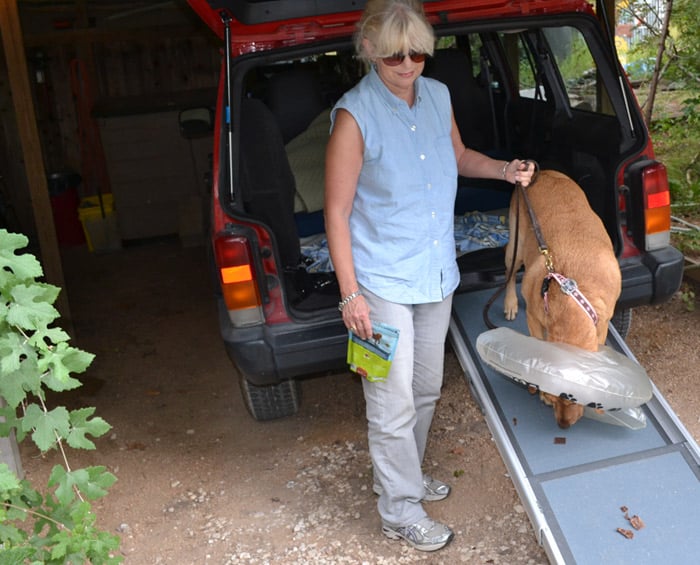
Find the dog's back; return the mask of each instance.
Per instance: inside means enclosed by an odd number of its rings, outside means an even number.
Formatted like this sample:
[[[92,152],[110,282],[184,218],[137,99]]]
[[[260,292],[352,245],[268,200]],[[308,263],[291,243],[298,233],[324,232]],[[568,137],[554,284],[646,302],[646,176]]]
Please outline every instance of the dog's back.
[[[547,271],[530,223],[526,205],[522,200],[517,204],[519,212],[520,251],[525,267],[521,290],[527,304],[528,325],[531,334],[546,340],[569,343],[588,350],[595,350],[606,340],[608,324],[621,290],[621,279],[619,267],[610,239],[600,218],[593,212],[581,188],[567,176],[559,172],[547,170],[541,172],[536,182],[526,189],[544,239],[553,258],[554,271],[577,282],[580,291],[594,307],[599,319],[596,325],[573,298],[563,293],[556,282],[551,281],[547,295],[548,309],[546,313],[541,290]]]

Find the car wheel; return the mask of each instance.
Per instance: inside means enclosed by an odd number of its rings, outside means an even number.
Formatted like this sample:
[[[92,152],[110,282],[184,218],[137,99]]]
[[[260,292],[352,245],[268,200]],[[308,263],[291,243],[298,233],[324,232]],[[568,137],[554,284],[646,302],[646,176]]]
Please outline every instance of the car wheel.
[[[243,399],[247,409],[255,420],[264,421],[282,418],[296,414],[300,406],[301,394],[299,383],[294,380],[286,380],[274,385],[258,386],[251,383],[244,377],[240,377],[240,386]]]
[[[632,319],[632,309],[630,308],[619,311],[616,311],[613,316],[611,320],[613,325],[623,339],[626,339],[627,336],[631,327]]]

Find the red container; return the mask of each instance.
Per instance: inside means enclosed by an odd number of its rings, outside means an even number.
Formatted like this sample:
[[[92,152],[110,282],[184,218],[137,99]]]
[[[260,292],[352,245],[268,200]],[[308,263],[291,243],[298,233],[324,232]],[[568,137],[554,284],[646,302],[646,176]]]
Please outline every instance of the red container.
[[[82,177],[76,173],[54,173],[49,176],[49,188],[52,211],[58,243],[62,246],[75,246],[85,244],[85,237],[83,228],[78,215],[79,199],[77,187]]]

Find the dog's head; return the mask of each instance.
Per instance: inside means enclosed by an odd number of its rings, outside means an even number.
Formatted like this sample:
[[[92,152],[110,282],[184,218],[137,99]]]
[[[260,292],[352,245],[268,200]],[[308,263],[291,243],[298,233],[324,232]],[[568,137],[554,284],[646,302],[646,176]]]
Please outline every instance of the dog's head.
[[[555,418],[558,425],[561,429],[566,429],[577,422],[583,416],[584,410],[584,406],[566,399],[544,392],[540,392],[540,398],[547,404],[553,407]]]

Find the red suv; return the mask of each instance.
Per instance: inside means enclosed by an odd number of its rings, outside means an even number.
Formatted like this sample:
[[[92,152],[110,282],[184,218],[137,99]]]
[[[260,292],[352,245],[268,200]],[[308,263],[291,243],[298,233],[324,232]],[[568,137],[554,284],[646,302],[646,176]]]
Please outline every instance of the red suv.
[[[323,164],[330,123],[329,111],[340,96],[363,76],[365,70],[354,54],[352,37],[364,0],[188,0],[192,7],[223,41],[220,87],[215,112],[210,236],[219,297],[219,321],[226,348],[238,371],[243,397],[252,416],[260,421],[295,414],[300,402],[299,377],[345,368],[347,335],[337,308],[339,292],[325,246],[323,216]],[[445,82],[450,89],[454,111],[466,145],[506,160],[516,156],[536,159],[541,167],[561,170],[576,180],[605,224],[619,259],[624,284],[614,323],[624,336],[634,306],[664,302],[680,287],[683,263],[681,254],[670,245],[670,195],[664,166],[656,161],[648,133],[632,91],[617,59],[609,25],[599,20],[587,0],[438,0],[423,2],[438,38],[434,57],[426,61],[425,74]],[[486,233],[493,218],[501,218],[509,202],[511,186],[503,182],[460,178],[455,217],[462,293],[500,285],[504,279],[503,241]]]

